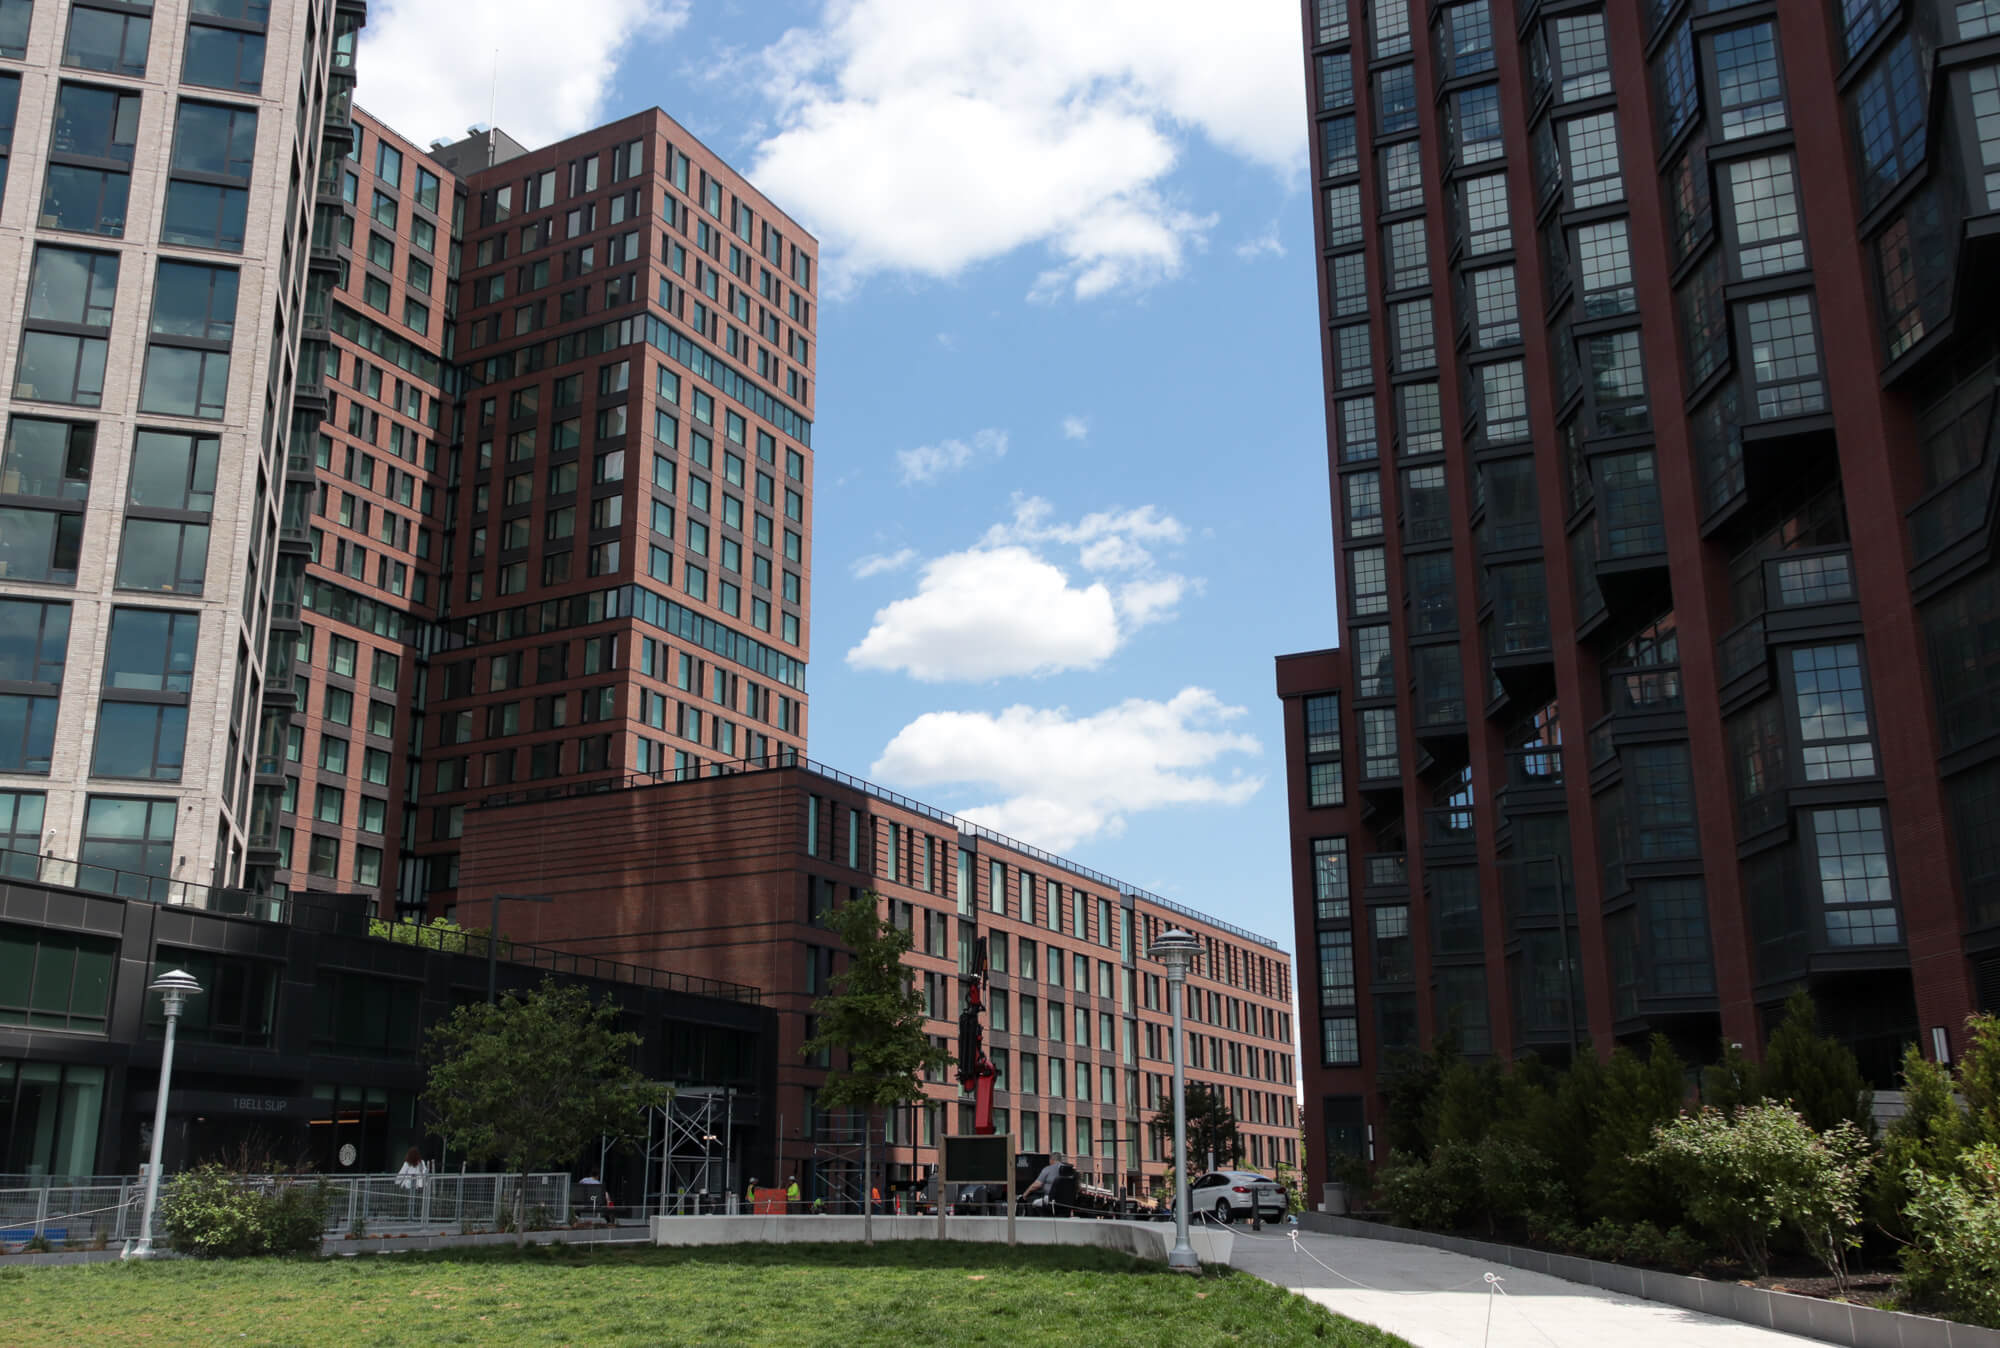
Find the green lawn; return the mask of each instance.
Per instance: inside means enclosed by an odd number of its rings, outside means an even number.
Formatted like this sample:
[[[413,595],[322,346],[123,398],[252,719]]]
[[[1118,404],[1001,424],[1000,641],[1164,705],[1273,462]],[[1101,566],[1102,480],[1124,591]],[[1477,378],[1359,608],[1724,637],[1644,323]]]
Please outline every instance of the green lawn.
[[[397,1344],[648,1344],[895,1345],[918,1348],[936,1344],[1079,1345],[1329,1344],[1365,1348],[1394,1348],[1403,1342],[1250,1277],[1222,1270],[1195,1278],[1169,1274],[1163,1266],[1091,1249],[896,1242],[879,1245],[740,1246],[695,1250],[471,1250],[309,1261],[168,1262],[0,1269],[1,1338],[8,1344],[337,1344],[342,1347]]]

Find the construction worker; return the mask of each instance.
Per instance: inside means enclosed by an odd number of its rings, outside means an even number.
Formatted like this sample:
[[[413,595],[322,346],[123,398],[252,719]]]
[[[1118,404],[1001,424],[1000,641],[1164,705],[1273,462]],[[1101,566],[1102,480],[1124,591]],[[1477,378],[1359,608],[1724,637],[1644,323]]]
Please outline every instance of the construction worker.
[[[748,1182],[746,1193],[746,1211],[755,1212],[757,1181],[756,1177],[751,1177]]]
[[[801,1191],[795,1174],[789,1177],[786,1190],[787,1210],[794,1211],[801,1200]]]

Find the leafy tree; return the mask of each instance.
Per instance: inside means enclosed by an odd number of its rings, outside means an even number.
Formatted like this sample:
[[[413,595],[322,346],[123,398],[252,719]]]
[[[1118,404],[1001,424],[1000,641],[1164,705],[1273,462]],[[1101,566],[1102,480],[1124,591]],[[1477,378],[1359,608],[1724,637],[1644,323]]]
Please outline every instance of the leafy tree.
[[[865,1114],[864,1149],[879,1109],[924,1099],[921,1074],[950,1065],[952,1057],[934,1045],[925,1032],[925,1003],[902,959],[912,946],[912,935],[880,917],[880,895],[870,891],[833,909],[825,924],[853,952],[846,968],[832,976],[832,990],[813,1004],[819,1030],[800,1050],[805,1058],[843,1050],[844,1064],[833,1067],[816,1097],[822,1109],[860,1108]],[[872,1245],[872,1204],[864,1200],[864,1240]],[[872,1158],[864,1151],[864,1191],[869,1187]]]
[[[1872,1135],[1872,1097],[1852,1050],[1818,1031],[1816,1003],[1802,987],[1787,1002],[1785,1017],[1767,1043],[1757,1086],[1761,1099],[1790,1103],[1816,1131],[1829,1130],[1845,1119]]]
[[[1589,1150],[1590,1159],[1585,1188],[1586,1207],[1597,1217],[1608,1217],[1621,1222],[1652,1220],[1665,1227],[1679,1218],[1671,1188],[1663,1184],[1658,1173],[1638,1159],[1651,1146],[1653,1127],[1678,1115],[1687,1091],[1685,1067],[1664,1036],[1654,1035],[1645,1060],[1623,1047],[1616,1051],[1604,1069]]]
[[[1447,1040],[1426,1053],[1406,1051],[1393,1055],[1385,1063],[1380,1085],[1385,1105],[1385,1140],[1389,1150],[1419,1159],[1427,1158],[1434,1141],[1436,1099],[1445,1074],[1459,1057]]]
[[[1906,1047],[1901,1073],[1906,1111],[1883,1131],[1881,1160],[1870,1195],[1869,1207],[1873,1221],[1899,1240],[1910,1236],[1905,1210],[1911,1197],[1910,1171],[1940,1178],[1956,1172],[1959,1157],[1974,1140],[1972,1122],[1954,1095],[1954,1082],[1949,1068],[1926,1060],[1915,1044]]]
[[[1450,1065],[1443,1074],[1434,1103],[1433,1138],[1438,1143],[1453,1141],[1476,1143],[1483,1139],[1498,1114],[1504,1070],[1494,1062],[1475,1064],[1460,1060]]]
[[[1799,1113],[1782,1105],[1758,1104],[1741,1107],[1732,1118],[1710,1107],[1657,1127],[1648,1162],[1673,1182],[1693,1219],[1727,1242],[1757,1275],[1769,1271],[1769,1238],[1783,1224],[1790,1224],[1844,1290],[1846,1251],[1859,1245],[1860,1189],[1872,1162],[1870,1142],[1849,1119],[1816,1133]]]
[[[1242,1147],[1236,1121],[1223,1093],[1198,1082],[1189,1082],[1186,1087],[1184,1099],[1188,1173],[1198,1175],[1206,1169],[1209,1155],[1214,1155],[1218,1166],[1229,1166],[1241,1161]],[[1151,1122],[1152,1130],[1171,1141],[1174,1128],[1174,1114],[1170,1103],[1156,1114]]]
[[[1965,1099],[1976,1140],[2000,1147],[2000,1019],[1990,1014],[1980,1014],[1967,1019],[1968,1044],[1959,1067],[1959,1083]]]
[[[1968,1323],[2000,1328],[2000,1147],[1982,1142],[1960,1157],[1957,1173],[1934,1177],[1912,1168],[1906,1177],[1913,1193],[1907,1210],[1915,1241],[1903,1251],[1904,1272],[1903,1291],[1914,1305],[1935,1306]]]
[[[1725,1115],[1731,1115],[1741,1106],[1757,1103],[1763,1099],[1760,1083],[1760,1066],[1746,1056],[1740,1043],[1725,1041],[1720,1062],[1705,1067],[1702,1074],[1702,1102]]]
[[[667,1102],[669,1095],[629,1065],[641,1036],[617,1030],[618,1008],[609,997],[594,1006],[585,990],[546,979],[539,989],[520,997],[511,992],[496,1003],[464,1005],[429,1031],[431,1066],[424,1102],[436,1115],[436,1131],[452,1146],[470,1155],[495,1161],[523,1180],[530,1172],[568,1166],[585,1148],[603,1136],[625,1138],[641,1127],[646,1107]],[[514,1222],[519,1244],[525,1244],[524,1183],[516,1183]]]

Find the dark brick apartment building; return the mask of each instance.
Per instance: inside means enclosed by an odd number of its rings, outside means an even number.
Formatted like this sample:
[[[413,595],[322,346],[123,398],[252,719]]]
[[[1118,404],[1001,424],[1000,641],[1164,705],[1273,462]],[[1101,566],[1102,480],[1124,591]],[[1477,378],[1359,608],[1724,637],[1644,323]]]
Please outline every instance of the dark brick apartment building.
[[[1429,4],[1304,0],[1330,475],[1341,614],[1338,648],[1282,658],[1309,1133],[1316,1155],[1369,1152],[1382,1081],[1399,1054],[1448,1037],[1473,1056],[1598,1053],[1660,1033],[1696,1062],[1733,1040],[1757,1053],[1776,1007],[1800,986],[1883,1086],[1904,1043],[1952,1056],[1968,1012],[2000,1001],[2000,570],[1995,570],[1996,222],[2000,222],[2000,7],[1985,0],[1477,0]]]

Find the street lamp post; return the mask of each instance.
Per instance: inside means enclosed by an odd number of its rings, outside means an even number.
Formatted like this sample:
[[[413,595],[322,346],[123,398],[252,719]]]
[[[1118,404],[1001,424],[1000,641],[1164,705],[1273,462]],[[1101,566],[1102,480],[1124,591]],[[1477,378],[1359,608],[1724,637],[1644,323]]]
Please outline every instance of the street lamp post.
[[[162,993],[166,1028],[154,1115],[149,1164],[140,1235],[136,1244],[128,1243],[122,1254],[122,1258],[145,1259],[152,1253],[152,1231],[156,1203],[178,1019],[189,996],[201,994],[203,990],[195,978],[183,970],[177,969],[159,976],[147,989]]]
[[[1172,1060],[1173,1066],[1175,1161],[1178,1178],[1175,1201],[1175,1244],[1168,1257],[1169,1270],[1192,1273],[1199,1272],[1201,1264],[1189,1241],[1189,1192],[1185,1173],[1186,1131],[1183,1047],[1183,1011],[1184,985],[1190,968],[1203,949],[1200,940],[1186,931],[1171,928],[1154,941],[1148,952],[1150,957],[1166,965],[1173,1022]]]
[[[488,1005],[496,1003],[497,979],[497,932],[500,904],[507,901],[522,902],[549,903],[553,901],[550,896],[506,893],[496,893],[491,897],[492,914],[487,935],[488,957]]]

